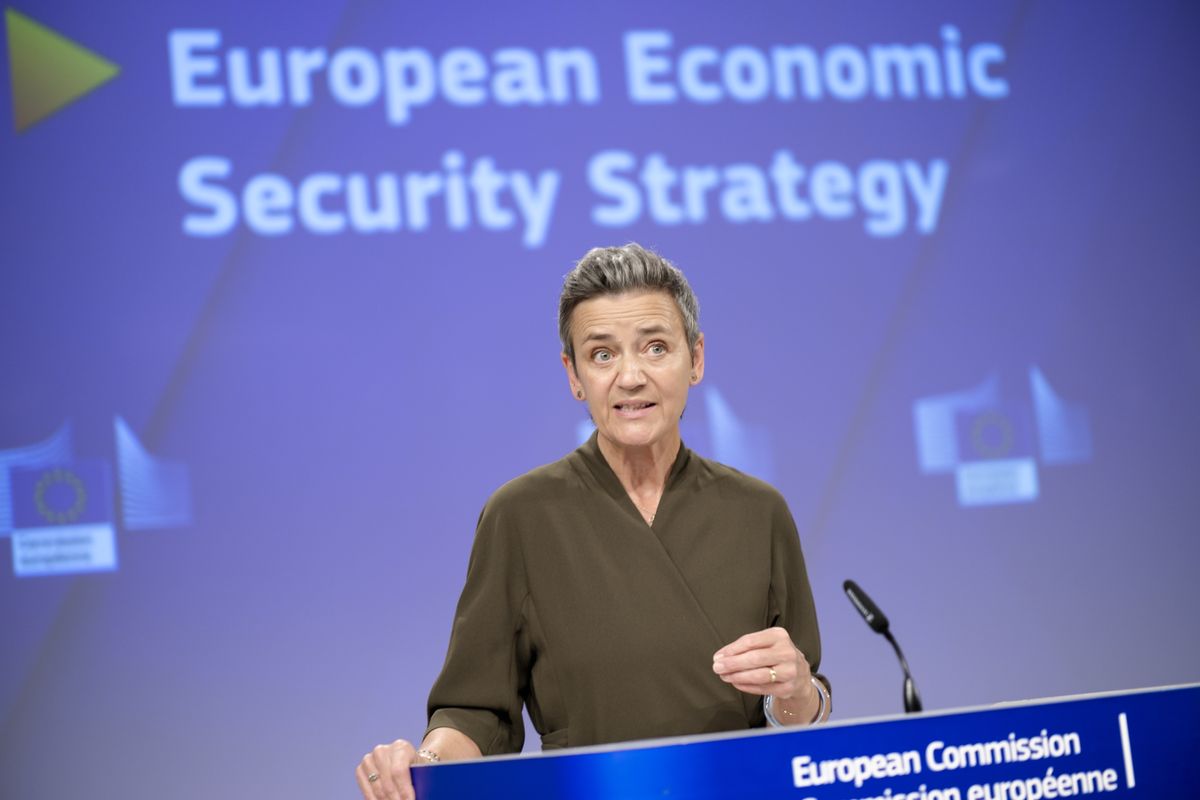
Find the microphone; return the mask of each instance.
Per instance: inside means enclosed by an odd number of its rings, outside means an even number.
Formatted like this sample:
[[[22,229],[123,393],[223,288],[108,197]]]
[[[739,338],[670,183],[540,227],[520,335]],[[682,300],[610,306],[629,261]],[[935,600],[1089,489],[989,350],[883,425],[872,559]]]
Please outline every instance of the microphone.
[[[888,619],[870,598],[854,581],[847,579],[842,586],[849,599],[873,631],[882,635],[890,642],[896,653],[905,677],[903,689],[905,713],[913,713],[922,711],[922,704],[906,660],[898,644],[890,632]]]

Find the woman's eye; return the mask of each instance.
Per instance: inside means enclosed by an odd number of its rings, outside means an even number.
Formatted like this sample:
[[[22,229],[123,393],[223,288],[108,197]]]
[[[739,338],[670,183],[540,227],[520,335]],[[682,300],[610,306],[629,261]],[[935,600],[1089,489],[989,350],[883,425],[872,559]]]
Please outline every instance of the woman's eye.
[[[605,363],[611,360],[611,354],[610,352],[602,350],[594,352],[592,357],[595,362],[600,363]]]
[[[666,349],[665,345],[659,343],[655,343],[650,346],[649,350],[652,354],[657,355],[661,355],[665,353]]]

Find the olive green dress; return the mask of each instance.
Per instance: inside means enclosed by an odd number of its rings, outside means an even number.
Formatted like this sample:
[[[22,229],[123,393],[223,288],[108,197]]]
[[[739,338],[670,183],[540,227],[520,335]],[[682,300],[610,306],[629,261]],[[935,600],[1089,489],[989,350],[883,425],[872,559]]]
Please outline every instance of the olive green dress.
[[[444,667],[429,696],[429,728],[452,727],[470,736],[485,756],[522,750],[524,702],[545,749],[764,726],[761,698],[737,691],[712,672],[712,654],[744,634],[777,625],[786,628],[815,671],[821,658],[817,621],[796,529],[783,497],[766,483],[681,448],[672,467],[652,526],[648,526],[602,455],[595,436],[564,459],[539,468],[504,485],[491,497],[481,515]]]

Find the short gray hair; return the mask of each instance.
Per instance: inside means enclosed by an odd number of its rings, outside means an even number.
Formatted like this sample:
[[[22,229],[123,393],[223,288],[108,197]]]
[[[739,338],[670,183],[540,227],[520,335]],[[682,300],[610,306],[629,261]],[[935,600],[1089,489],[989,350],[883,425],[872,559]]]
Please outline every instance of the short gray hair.
[[[681,314],[688,343],[689,354],[693,353],[700,335],[698,301],[682,272],[660,255],[633,242],[621,247],[599,247],[589,250],[565,277],[559,304],[558,322],[563,351],[574,365],[575,356],[570,327],[572,312],[581,302],[599,296],[620,294],[633,291],[665,291],[673,298]]]

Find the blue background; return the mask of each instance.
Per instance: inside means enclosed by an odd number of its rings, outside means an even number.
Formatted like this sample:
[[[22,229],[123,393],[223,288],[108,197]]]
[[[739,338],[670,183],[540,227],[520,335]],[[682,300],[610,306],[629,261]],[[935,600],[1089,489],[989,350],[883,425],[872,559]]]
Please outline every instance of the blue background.
[[[118,532],[119,570],[111,574],[19,579],[0,568],[0,794],[6,797],[352,796],[352,766],[374,743],[421,734],[426,693],[440,666],[479,508],[499,484],[576,446],[583,414],[562,375],[554,313],[562,276],[590,246],[638,240],[683,267],[700,299],[708,367],[684,423],[685,443],[770,479],[789,499],[809,564],[838,718],[899,711],[901,679],[887,644],[870,633],[840,591],[853,576],[891,616],[929,709],[1196,680],[1200,646],[1195,629],[1199,457],[1193,419],[1200,397],[1200,317],[1197,313],[1197,13],[1190,3],[605,3],[246,3],[106,4],[27,2],[19,10],[121,65],[117,79],[21,134],[0,125],[3,279],[0,285],[0,450],[39,443],[70,419],[76,457],[113,459],[112,417],[123,416],[149,452],[189,467],[193,524],[173,529]],[[182,27],[219,29],[227,47],[428,48],[587,47],[600,65],[601,102],[532,108],[422,106],[407,126],[389,126],[380,105],[349,109],[320,93],[308,108],[176,108],[172,98],[167,33]],[[450,231],[438,219],[423,233],[260,236],[245,228],[209,240],[184,235],[178,171],[196,155],[231,158],[236,175],[433,171],[450,148],[508,169],[561,171],[562,184],[545,244],[527,249],[516,232]],[[871,238],[861,220],[731,224],[711,210],[707,225],[596,227],[585,164],[596,151],[662,152],[672,164],[766,164],[783,147],[801,162],[946,159],[951,168],[936,231]],[[961,30],[963,44],[1000,43],[1007,98],[636,105],[626,95],[621,40],[627,30],[666,29],[684,46],[933,44],[947,22]],[[920,472],[911,409],[920,398],[968,389],[996,372],[1008,397],[1022,398],[1031,364],[1039,367],[1061,397],[1088,410],[1094,454],[1085,464],[1039,465],[1040,497],[1034,503],[962,508],[951,476]]]

